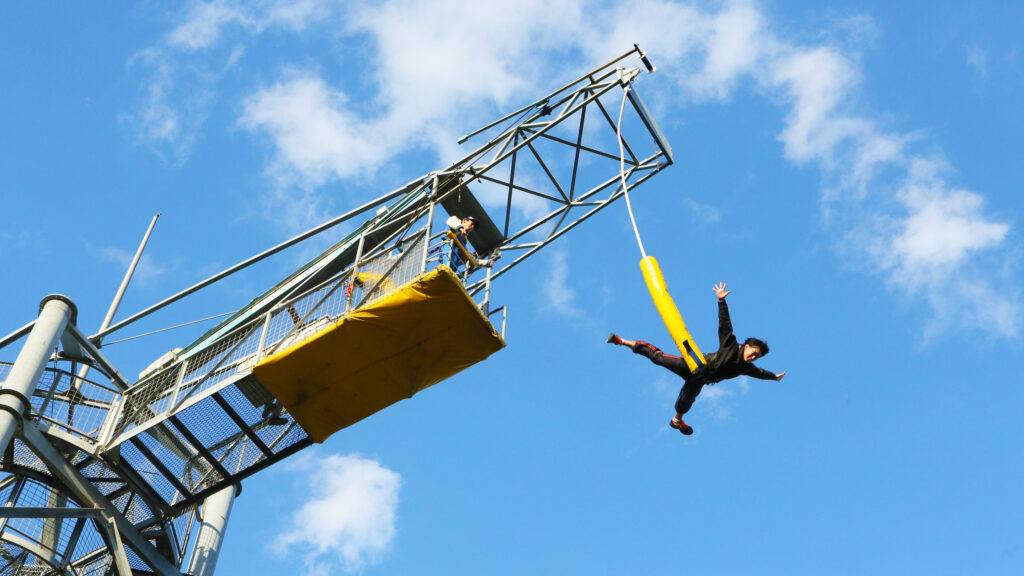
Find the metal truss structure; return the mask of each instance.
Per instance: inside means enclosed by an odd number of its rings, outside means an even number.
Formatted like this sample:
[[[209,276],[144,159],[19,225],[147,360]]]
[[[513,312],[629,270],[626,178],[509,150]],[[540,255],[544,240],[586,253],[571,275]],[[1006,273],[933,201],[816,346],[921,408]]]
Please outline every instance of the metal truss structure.
[[[77,328],[74,304],[60,295],[44,298],[37,318],[0,340],[0,351],[22,345],[14,363],[0,363],[0,575],[211,574],[239,481],[312,444],[308,435],[252,375],[251,367],[272,352],[315,335],[324,326],[400,287],[438,264],[446,230],[443,215],[475,216],[480,223],[469,239],[480,260],[493,262],[493,267],[469,265],[461,274],[468,292],[488,318],[504,318],[505,308],[491,305],[491,286],[510,270],[673,162],[670,148],[631,84],[643,69],[623,67],[620,62],[634,56],[654,71],[637,47],[544,98],[462,139],[487,137],[488,141],[460,160],[226,270],[90,337]],[[185,348],[167,356],[135,382],[124,377],[101,349],[102,338],[231,274],[339,224],[358,218],[366,220],[336,244]]]

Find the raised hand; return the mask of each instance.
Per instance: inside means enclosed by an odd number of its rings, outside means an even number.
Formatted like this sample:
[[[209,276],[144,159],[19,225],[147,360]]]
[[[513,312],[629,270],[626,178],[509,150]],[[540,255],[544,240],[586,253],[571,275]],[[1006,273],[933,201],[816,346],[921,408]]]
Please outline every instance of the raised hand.
[[[724,300],[731,292],[730,290],[726,290],[726,283],[721,282],[714,285],[713,289],[715,293],[719,300]]]

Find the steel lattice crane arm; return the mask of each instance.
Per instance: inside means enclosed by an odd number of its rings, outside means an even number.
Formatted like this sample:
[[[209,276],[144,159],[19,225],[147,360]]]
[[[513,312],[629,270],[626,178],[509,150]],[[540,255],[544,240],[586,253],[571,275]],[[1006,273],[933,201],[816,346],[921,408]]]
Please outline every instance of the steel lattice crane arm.
[[[491,287],[514,267],[673,163],[672,151],[635,89],[626,90],[650,63],[638,47],[589,72],[540,99],[462,138],[460,143],[483,142],[463,158],[233,266],[88,337],[70,322],[62,334],[58,355],[39,354],[38,366],[26,369],[21,355],[14,364],[0,363],[0,381],[22,380],[24,415],[10,410],[23,428],[14,437],[0,467],[0,489],[7,499],[7,516],[0,516],[0,571],[17,571],[30,564],[78,574],[111,567],[166,575],[180,572],[191,550],[198,504],[220,502],[230,508],[232,488],[245,478],[326,437],[337,423],[312,432],[312,420],[298,421],[300,398],[286,400],[280,389],[270,391],[271,367],[293,351],[315,363],[335,349],[309,343],[355,346],[372,342],[359,324],[374,324],[392,345],[429,351],[442,361],[389,362],[388,358],[415,354],[353,354],[343,362],[346,372],[312,371],[315,377],[341,382],[347,425],[485,358],[504,345],[503,331],[490,322],[504,308],[491,305]],[[354,230],[187,346],[168,355],[136,380],[122,376],[99,346],[102,339],[216,282],[340,224],[361,220]],[[443,300],[474,328],[465,341],[448,342],[423,319],[448,313],[437,303]],[[39,325],[33,322],[0,339],[0,349],[27,339]],[[463,237],[444,220],[474,217],[477,226]],[[454,235],[469,254],[461,260],[484,265],[464,267],[451,258]],[[389,393],[351,393],[355,382],[367,382]],[[610,110],[621,102],[630,106],[620,129]],[[405,339],[386,336],[397,328],[380,320],[391,312],[401,327]],[[79,370],[84,364],[93,368],[89,380]],[[630,58],[638,58],[642,67],[625,67]],[[355,398],[374,397],[360,406]]]

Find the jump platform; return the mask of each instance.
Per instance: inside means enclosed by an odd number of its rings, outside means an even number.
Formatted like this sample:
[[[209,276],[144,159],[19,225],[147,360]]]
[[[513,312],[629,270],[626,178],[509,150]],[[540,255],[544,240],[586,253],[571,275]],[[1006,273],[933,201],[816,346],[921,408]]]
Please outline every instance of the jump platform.
[[[347,314],[315,335],[267,357],[252,368],[253,374],[284,407],[315,442],[321,443],[334,433],[486,359],[506,344],[450,269],[440,266],[374,302]]]

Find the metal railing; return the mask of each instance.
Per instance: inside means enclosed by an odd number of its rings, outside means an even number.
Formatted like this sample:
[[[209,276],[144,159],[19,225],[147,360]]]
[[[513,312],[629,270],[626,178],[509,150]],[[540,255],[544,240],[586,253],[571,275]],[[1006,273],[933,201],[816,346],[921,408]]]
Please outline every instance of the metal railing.
[[[437,250],[444,238],[443,233],[431,236],[425,243],[426,227],[419,232],[365,255],[359,254],[354,265],[300,295],[284,300],[267,312],[238,327],[196,355],[184,357],[147,375],[117,398],[108,400],[114,407],[99,440],[106,449],[118,444],[171,415],[181,411],[213,393],[244,378],[255,364],[270,355],[306,340],[340,320],[344,315],[371,304],[419,277],[423,272],[440,264]]]

